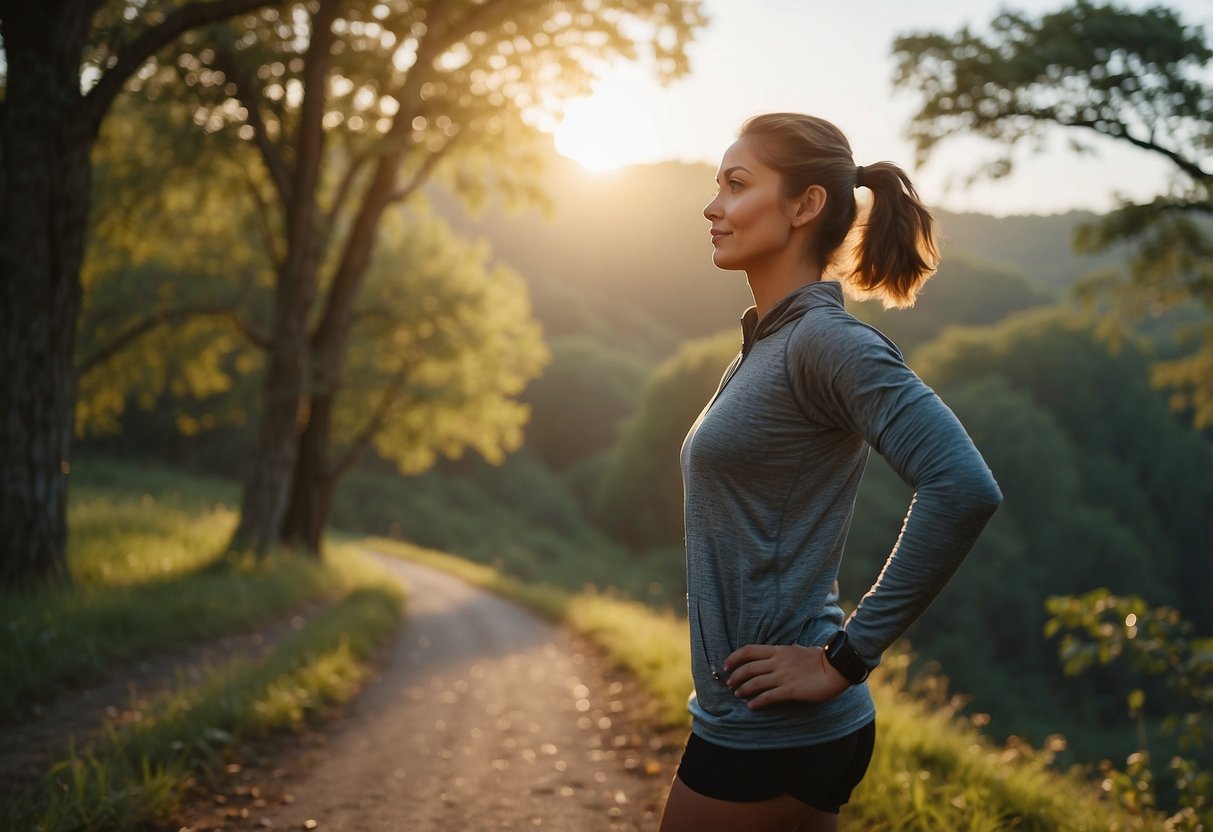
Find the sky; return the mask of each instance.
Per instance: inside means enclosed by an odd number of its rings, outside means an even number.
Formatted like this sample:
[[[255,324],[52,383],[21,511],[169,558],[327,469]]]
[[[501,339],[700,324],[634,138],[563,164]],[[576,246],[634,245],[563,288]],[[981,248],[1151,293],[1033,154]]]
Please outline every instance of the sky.
[[[1000,215],[1058,213],[1076,209],[1103,211],[1115,206],[1117,194],[1146,200],[1166,187],[1172,166],[1148,153],[1107,140],[1095,141],[1099,154],[1081,157],[1070,150],[1065,133],[1056,130],[1043,152],[1018,152],[1016,171],[1009,179],[968,185],[965,178],[1000,149],[978,137],[954,137],[942,144],[924,166],[915,168],[913,150],[904,132],[917,102],[913,92],[892,90],[894,64],[889,50],[896,35],[919,31],[953,32],[966,24],[979,30],[1004,7],[1037,15],[1061,8],[1064,0],[922,0],[913,4],[898,0],[704,0],[710,23],[689,47],[691,73],[663,88],[641,63],[615,65],[596,86],[592,96],[569,103],[565,120],[554,132],[557,150],[604,175],[620,165],[675,160],[716,163],[746,117],[768,111],[800,111],[830,119],[849,136],[857,165],[890,159],[907,169],[927,202],[935,207]],[[1165,0],[1188,24],[1199,24],[1213,34],[1213,3],[1208,0]],[[1153,2],[1119,0],[1130,8],[1145,8]]]

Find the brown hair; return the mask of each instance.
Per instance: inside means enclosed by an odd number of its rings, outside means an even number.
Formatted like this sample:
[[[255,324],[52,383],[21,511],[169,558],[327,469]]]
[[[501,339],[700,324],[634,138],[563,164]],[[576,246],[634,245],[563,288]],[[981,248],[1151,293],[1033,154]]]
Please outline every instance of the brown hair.
[[[935,272],[939,259],[932,218],[905,172],[894,163],[883,161],[857,169],[847,137],[833,123],[812,116],[790,113],[773,113],[750,118],[743,126],[739,136],[756,139],[755,150],[764,163],[780,172],[785,197],[798,198],[812,185],[821,185],[828,196],[812,247],[823,268],[833,267],[863,295],[880,297],[885,306],[911,306],[921,285]],[[855,225],[858,208],[853,190],[861,185],[872,190],[872,207],[865,223],[861,224],[852,255],[844,263],[832,262]]]

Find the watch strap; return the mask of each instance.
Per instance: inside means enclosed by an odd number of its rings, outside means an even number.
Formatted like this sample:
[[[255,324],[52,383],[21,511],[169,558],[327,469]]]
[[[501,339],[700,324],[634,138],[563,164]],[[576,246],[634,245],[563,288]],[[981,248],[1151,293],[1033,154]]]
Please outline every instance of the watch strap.
[[[836,669],[853,685],[863,682],[869,674],[871,670],[850,644],[845,630],[841,629],[832,636],[823,649],[827,660]]]

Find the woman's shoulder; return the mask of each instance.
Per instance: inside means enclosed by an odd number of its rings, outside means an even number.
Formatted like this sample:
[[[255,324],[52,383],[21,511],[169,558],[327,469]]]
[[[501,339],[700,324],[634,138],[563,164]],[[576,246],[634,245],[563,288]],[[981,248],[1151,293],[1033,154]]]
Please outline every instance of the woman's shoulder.
[[[833,365],[849,362],[867,355],[874,355],[904,361],[902,353],[895,343],[876,327],[860,320],[841,306],[824,306],[807,310],[793,329],[788,340],[787,360],[803,365]]]

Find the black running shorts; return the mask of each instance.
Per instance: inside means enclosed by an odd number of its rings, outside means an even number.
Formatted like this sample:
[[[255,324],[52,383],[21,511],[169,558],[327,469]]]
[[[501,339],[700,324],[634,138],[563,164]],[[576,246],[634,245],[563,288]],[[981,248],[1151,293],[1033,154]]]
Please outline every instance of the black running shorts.
[[[738,750],[717,745],[691,733],[677,774],[684,784],[695,792],[711,798],[736,802],[753,802],[766,800],[787,794],[818,810],[836,814],[866,773],[874,747],[875,725],[874,720],[855,732],[835,740],[818,745],[780,749]]]

